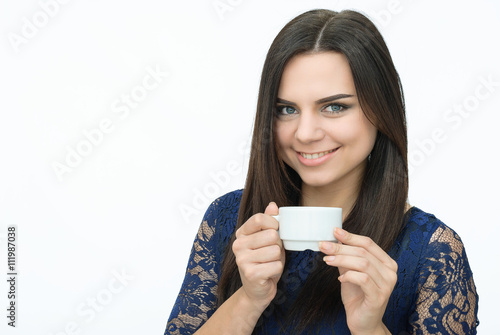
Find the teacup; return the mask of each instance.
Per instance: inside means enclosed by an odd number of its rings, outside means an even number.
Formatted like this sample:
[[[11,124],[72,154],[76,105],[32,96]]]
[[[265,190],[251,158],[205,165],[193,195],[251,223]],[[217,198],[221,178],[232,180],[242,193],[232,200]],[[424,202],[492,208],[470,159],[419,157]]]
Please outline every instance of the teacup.
[[[338,242],[334,235],[334,231],[335,227],[342,228],[342,208],[328,207],[296,206],[279,207],[279,215],[273,216],[279,223],[279,235],[283,242],[285,250],[300,251],[308,249],[315,251],[319,251],[319,241],[329,241]]]

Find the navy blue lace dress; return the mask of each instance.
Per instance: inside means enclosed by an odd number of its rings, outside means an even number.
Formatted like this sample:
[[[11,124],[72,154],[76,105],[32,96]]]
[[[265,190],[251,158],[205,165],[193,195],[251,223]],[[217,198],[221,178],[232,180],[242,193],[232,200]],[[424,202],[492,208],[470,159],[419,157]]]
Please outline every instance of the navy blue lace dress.
[[[425,212],[412,206],[408,222],[388,254],[398,262],[398,280],[388,303],[383,321],[392,334],[476,334],[478,303],[478,297],[464,247],[459,236],[433,215]],[[165,334],[194,334],[215,311],[216,301],[216,291],[221,272],[221,266],[224,250],[235,228],[242,190],[237,190],[220,197],[211,204],[204,216],[192,249],[184,280],[166,327]],[[308,250],[301,252],[287,252],[287,265],[281,278],[285,285],[286,304],[291,304],[310,272],[315,268],[317,252]],[[280,324],[270,312],[262,318],[258,334],[277,334]],[[343,309],[335,322],[334,334],[350,334]],[[324,334],[333,334],[330,326],[319,333]]]

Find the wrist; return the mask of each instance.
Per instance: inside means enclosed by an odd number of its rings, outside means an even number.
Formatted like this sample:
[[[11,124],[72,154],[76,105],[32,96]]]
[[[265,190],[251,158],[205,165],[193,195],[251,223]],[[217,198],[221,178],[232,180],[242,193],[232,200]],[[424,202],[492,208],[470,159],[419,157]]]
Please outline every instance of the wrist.
[[[271,301],[264,301],[252,299],[246,292],[242,286],[237,292],[238,294],[239,292],[239,300],[241,305],[245,310],[254,311],[258,313],[262,314],[266,308],[267,308]]]

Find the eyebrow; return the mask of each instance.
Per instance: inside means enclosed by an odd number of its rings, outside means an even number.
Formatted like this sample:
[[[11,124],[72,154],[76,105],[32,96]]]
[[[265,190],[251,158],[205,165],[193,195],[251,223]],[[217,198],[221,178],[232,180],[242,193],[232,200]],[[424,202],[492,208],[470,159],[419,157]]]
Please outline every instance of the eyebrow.
[[[340,99],[345,98],[353,97],[355,95],[347,94],[338,94],[320,99],[316,101],[315,100],[315,104],[320,104],[336,100]],[[297,104],[293,102],[282,99],[278,97],[277,99],[277,103],[284,103],[293,106],[297,106]]]

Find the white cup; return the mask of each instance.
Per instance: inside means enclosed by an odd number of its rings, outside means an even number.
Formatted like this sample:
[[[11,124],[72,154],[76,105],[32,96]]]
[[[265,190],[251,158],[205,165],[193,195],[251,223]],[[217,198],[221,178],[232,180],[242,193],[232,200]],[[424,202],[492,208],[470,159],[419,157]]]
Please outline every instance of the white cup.
[[[283,242],[285,250],[300,251],[308,249],[315,251],[319,251],[319,241],[329,241],[338,242],[334,235],[334,231],[335,227],[342,228],[342,208],[328,207],[292,206],[288,207],[279,207],[279,215],[273,216],[279,223],[279,235]]]

